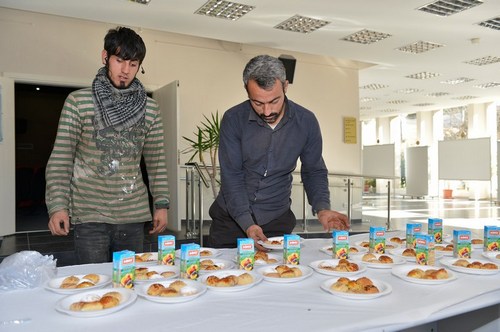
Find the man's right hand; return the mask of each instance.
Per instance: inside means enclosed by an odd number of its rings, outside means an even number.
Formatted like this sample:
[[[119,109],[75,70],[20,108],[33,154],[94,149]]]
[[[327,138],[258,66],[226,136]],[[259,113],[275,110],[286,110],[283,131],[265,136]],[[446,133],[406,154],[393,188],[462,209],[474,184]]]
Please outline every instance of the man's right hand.
[[[260,241],[264,242],[268,240],[266,236],[265,236],[261,227],[257,225],[251,225],[246,231],[247,236],[248,238],[252,238],[254,241],[255,248],[260,251],[267,251],[269,250],[261,246],[261,245],[257,242]]]
[[[53,235],[61,236],[65,236],[69,234],[69,228],[70,230],[69,221],[69,215],[67,211],[65,210],[62,210],[55,212],[51,217],[48,224],[48,227],[52,234]]]

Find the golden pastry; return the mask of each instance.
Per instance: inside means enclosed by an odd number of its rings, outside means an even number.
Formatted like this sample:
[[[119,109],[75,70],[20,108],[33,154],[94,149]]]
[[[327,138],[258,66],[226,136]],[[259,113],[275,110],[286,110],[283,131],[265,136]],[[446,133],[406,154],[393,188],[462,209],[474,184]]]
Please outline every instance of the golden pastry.
[[[84,281],[80,283],[75,287],[79,289],[82,288],[86,288],[95,286],[95,284],[89,281]]]
[[[160,291],[159,296],[164,297],[175,297],[180,295],[180,294],[176,289],[169,287],[167,288],[165,288]]]
[[[390,257],[386,255],[381,255],[378,260],[382,263],[389,264],[393,263],[393,259]]]
[[[89,280],[93,283],[96,284],[98,283],[100,279],[99,275],[95,274],[88,274],[84,276],[83,275],[83,279]]]
[[[453,263],[454,266],[465,267],[467,267],[469,265],[469,261],[468,261],[464,259],[459,259]]]
[[[418,268],[416,268],[411,270],[407,273],[408,278],[409,277],[422,279],[425,274],[423,270]]]
[[[411,257],[416,257],[416,252],[415,250],[411,248],[409,248],[405,249],[402,253],[402,256]]]
[[[374,254],[368,253],[364,255],[363,254],[362,261],[369,262],[375,260],[377,260],[376,256]]]
[[[243,273],[237,277],[237,284],[240,285],[244,285],[251,284],[253,281],[253,277],[248,273]]]
[[[98,301],[102,304],[103,308],[104,309],[105,309],[117,306],[120,302],[119,299],[113,296],[104,296]]]
[[[490,269],[495,270],[493,269],[498,269],[498,266],[496,264],[492,263],[484,263],[482,267],[482,269]]]
[[[169,284],[169,287],[174,289],[178,291],[179,291],[184,287],[188,285],[183,281],[181,280],[177,280]]]
[[[148,287],[147,292],[148,295],[155,296],[159,295],[162,290],[162,289],[166,288],[161,284],[155,283],[153,284],[152,284]]]
[[[171,277],[175,275],[175,272],[171,271],[165,271],[159,274],[164,278],[168,278]]]

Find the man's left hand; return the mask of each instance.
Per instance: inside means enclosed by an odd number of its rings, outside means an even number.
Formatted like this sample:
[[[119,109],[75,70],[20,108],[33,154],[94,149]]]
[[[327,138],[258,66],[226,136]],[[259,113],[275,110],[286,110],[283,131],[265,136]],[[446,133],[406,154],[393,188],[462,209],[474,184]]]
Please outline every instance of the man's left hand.
[[[153,226],[152,230],[149,231],[149,234],[153,235],[156,234],[163,232],[165,230],[168,223],[168,218],[167,209],[156,209],[154,213],[153,222]]]
[[[322,224],[325,231],[338,230],[350,230],[350,223],[346,215],[343,214],[336,211],[330,210],[322,210],[317,213],[319,221]]]

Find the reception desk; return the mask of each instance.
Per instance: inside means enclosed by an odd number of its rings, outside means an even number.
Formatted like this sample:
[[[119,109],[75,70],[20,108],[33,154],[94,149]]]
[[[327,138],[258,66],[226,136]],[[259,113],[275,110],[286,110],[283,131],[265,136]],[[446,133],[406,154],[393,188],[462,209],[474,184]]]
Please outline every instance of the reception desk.
[[[265,280],[251,288],[238,292],[219,292],[209,289],[201,296],[189,302],[171,304],[151,302],[141,297],[122,310],[100,317],[82,318],[66,315],[55,310],[56,303],[64,296],[42,288],[14,291],[0,294],[0,331],[36,331],[40,332],[69,331],[183,331],[332,331],[395,331],[443,319],[500,303],[500,272],[493,275],[477,275],[454,272],[456,280],[438,285],[425,285],[407,282],[393,275],[390,269],[378,269],[368,267],[366,271],[356,277],[363,276],[384,281],[392,287],[391,293],[385,296],[367,300],[356,300],[337,297],[321,289],[321,283],[334,277],[315,272],[309,277],[298,282],[288,283],[274,283]],[[303,242],[301,254],[301,265],[307,265],[313,261],[330,258],[320,249],[331,244],[330,239],[308,239]],[[77,274],[96,273],[111,275],[112,271],[111,263],[58,267],[58,276]],[[235,259],[235,249],[223,249],[220,258],[231,260]],[[366,233],[350,237],[353,242],[367,239]],[[475,250],[472,257],[481,258],[481,250]],[[21,325],[10,322],[18,319],[26,319]]]

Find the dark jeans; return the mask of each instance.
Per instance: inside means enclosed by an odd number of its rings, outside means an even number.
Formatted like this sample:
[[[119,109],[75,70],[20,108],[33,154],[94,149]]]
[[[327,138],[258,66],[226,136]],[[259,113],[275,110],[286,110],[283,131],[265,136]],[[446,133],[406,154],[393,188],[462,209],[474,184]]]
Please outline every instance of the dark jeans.
[[[111,224],[91,222],[85,223],[78,223],[74,225],[74,241],[76,258],[77,264],[81,264],[110,262],[112,259],[112,253],[116,251],[127,250],[138,252],[143,252],[144,232],[145,223],[117,224]]]
[[[238,238],[246,238],[247,236],[245,232],[229,214],[216,202],[214,202],[209,209],[209,214],[212,219],[208,240],[208,245],[213,248],[236,248]],[[296,218],[294,214],[290,209],[277,218],[263,225],[259,225],[263,230],[264,234],[268,237],[281,236],[285,234],[291,234],[296,224]]]

